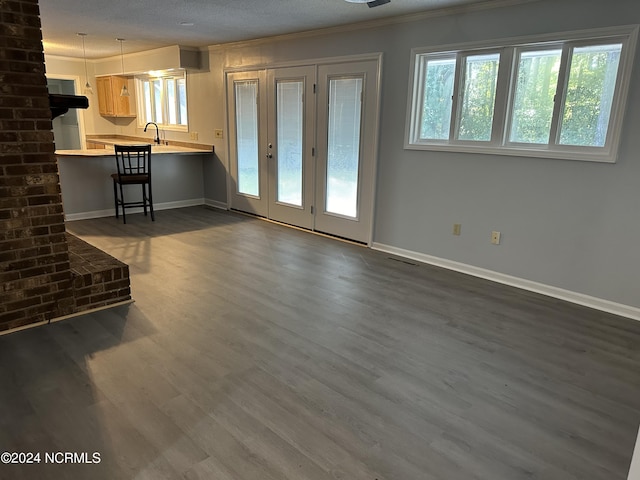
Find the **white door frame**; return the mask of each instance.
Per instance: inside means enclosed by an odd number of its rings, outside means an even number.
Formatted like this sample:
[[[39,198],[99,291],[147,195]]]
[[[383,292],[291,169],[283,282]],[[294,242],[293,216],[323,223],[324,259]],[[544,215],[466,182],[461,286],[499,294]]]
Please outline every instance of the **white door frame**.
[[[289,61],[265,63],[234,67],[227,67],[223,68],[224,80],[224,108],[227,132],[229,130],[231,119],[227,97],[228,87],[228,73],[251,71],[265,69],[299,66],[305,66],[355,62],[369,60],[377,60],[377,92],[371,92],[375,97],[375,130],[373,142],[373,151],[372,166],[374,174],[372,175],[370,187],[373,195],[369,213],[372,218],[368,237],[364,243],[370,248],[373,241],[373,233],[375,225],[375,216],[376,194],[379,148],[379,134],[382,82],[382,74],[383,52],[375,53],[332,57],[316,58],[297,61]],[[231,177],[230,173],[231,163],[230,153],[232,140],[231,135],[226,135],[227,151],[228,153],[224,163],[227,175],[227,205],[231,206]]]

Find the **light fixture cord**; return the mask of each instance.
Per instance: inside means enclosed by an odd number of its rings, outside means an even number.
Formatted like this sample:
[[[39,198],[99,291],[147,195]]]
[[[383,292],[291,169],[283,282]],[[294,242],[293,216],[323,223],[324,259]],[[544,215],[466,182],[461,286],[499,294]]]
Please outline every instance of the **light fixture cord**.
[[[85,75],[86,85],[89,85],[88,78],[87,60],[86,56],[85,43],[85,39],[83,35],[82,38],[83,52],[85,71]]]
[[[123,47],[123,39],[119,39],[121,47],[121,59],[122,73],[124,77],[124,64]]]

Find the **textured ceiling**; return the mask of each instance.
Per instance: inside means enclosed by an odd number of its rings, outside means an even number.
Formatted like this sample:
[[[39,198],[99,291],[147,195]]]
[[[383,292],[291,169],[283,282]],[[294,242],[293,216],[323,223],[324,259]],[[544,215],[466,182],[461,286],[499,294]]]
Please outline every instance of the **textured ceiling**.
[[[197,47],[303,31],[451,7],[482,3],[504,3],[504,0],[393,0],[388,4],[370,9],[366,4],[348,3],[343,0],[60,0],[39,0],[45,52],[51,55],[82,57],[82,41],[77,32],[86,33],[85,44],[88,58],[100,58],[120,54],[120,45],[115,38],[124,38],[124,52],[129,53],[176,44]],[[514,0],[510,3],[523,2],[532,0]]]

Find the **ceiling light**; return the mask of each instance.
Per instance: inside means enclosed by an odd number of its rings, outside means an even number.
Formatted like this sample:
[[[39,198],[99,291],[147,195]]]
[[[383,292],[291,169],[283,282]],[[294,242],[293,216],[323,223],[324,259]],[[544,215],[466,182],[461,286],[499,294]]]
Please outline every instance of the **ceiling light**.
[[[115,39],[120,42],[121,56],[122,76],[124,77],[125,70],[124,69],[124,62],[123,47],[123,43],[126,39],[119,38]],[[130,96],[126,83],[125,83],[122,88],[119,96],[128,97]]]
[[[344,0],[350,3],[365,4],[367,4],[369,8],[371,8],[379,6],[390,3],[391,0]]]
[[[91,84],[89,83],[88,76],[87,62],[85,46],[85,38],[87,34],[85,33],[77,33],[77,35],[81,37],[82,41],[83,54],[85,71],[85,78],[86,82],[84,88],[84,93],[87,94],[93,94],[93,92]]]

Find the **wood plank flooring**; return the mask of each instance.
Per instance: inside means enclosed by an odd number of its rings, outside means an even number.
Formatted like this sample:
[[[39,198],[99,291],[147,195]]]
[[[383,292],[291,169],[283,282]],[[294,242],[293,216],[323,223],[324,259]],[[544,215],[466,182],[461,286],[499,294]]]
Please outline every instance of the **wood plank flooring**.
[[[154,224],[141,215],[130,215],[127,226],[111,218],[68,223],[68,230],[130,265],[134,304],[0,337],[0,452],[99,452],[100,464],[0,465],[0,480],[45,479],[386,480],[626,480],[640,417],[640,323],[438,268],[400,262],[383,253],[228,212],[196,207],[158,212]]]

